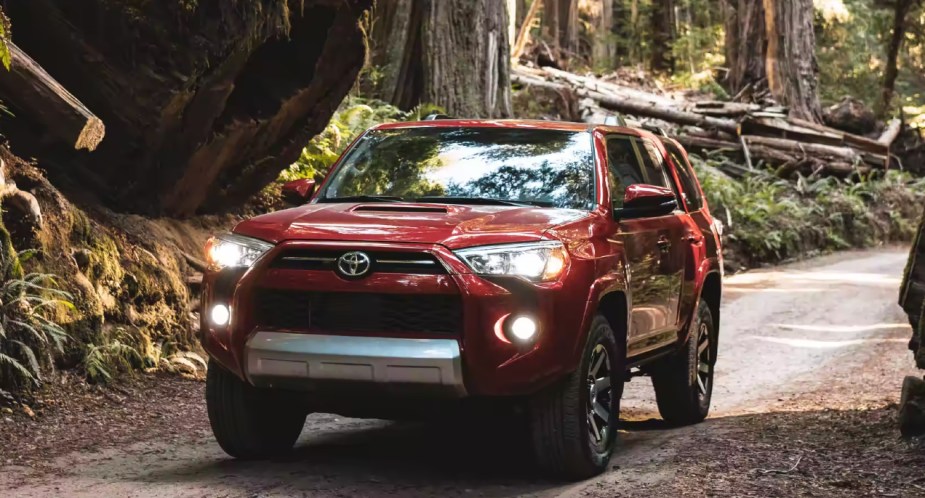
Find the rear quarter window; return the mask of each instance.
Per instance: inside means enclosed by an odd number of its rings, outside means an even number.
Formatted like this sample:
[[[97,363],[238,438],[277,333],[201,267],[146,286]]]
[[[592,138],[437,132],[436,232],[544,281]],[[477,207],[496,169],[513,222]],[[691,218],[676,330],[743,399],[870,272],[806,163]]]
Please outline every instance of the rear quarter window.
[[[673,163],[675,164],[687,204],[690,211],[696,211],[703,208],[703,202],[700,189],[691,165],[685,158],[682,152],[673,143],[665,142],[666,148]]]

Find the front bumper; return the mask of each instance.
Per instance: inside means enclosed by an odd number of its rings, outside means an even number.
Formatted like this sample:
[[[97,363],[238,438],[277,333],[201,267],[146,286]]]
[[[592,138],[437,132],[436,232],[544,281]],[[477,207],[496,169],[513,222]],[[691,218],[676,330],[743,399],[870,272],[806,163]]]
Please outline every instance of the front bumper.
[[[414,339],[383,337],[343,336],[259,331],[248,341],[245,352],[247,377],[252,384],[259,387],[278,387],[309,390],[334,386],[344,387],[378,385],[386,391],[419,393],[424,392],[455,397],[466,396],[459,343],[454,339]]]
[[[405,388],[416,388],[414,393],[437,391],[455,396],[517,396],[536,392],[575,368],[586,326],[589,289],[594,266],[589,260],[572,259],[563,281],[538,285],[514,278],[487,279],[474,275],[450,250],[438,245],[399,243],[351,243],[308,241],[289,241],[281,243],[249,269],[206,273],[203,282],[202,308],[207,311],[216,303],[228,304],[233,312],[228,326],[216,326],[208,322],[208,311],[202,313],[201,338],[204,349],[227,370],[256,385],[304,389],[363,387],[383,393]],[[296,329],[264,324],[256,304],[269,291],[338,294],[372,294],[410,296],[447,296],[458,300],[460,315],[457,331],[419,333],[406,330],[379,332],[348,327],[369,325],[360,319],[350,321],[346,328],[329,320],[314,320],[309,326]],[[362,279],[344,280],[332,271],[302,270],[274,267],[269,262],[289,250],[307,248],[427,253],[439,259],[446,271],[439,274],[373,273]],[[535,344],[513,344],[501,336],[500,327],[508,317],[528,313],[541,325]],[[419,344],[441,345],[442,356],[423,359]],[[338,314],[375,315],[375,311],[361,305],[336,310]],[[275,337],[301,340],[280,346],[265,339]],[[387,344],[393,351],[379,351]]]

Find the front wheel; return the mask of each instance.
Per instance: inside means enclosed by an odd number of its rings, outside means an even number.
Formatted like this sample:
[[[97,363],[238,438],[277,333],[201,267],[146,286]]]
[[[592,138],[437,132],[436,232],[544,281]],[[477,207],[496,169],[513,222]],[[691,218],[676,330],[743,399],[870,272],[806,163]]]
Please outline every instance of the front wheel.
[[[579,368],[559,383],[534,396],[530,404],[531,431],[535,456],[540,467],[562,478],[577,480],[596,475],[606,469],[616,444],[618,419],[625,375],[625,350],[622,341],[618,341],[605,316],[597,315],[593,321]]]
[[[288,400],[278,391],[256,388],[244,382],[217,364],[213,359],[209,361],[206,383],[207,410],[214,436],[223,450],[231,456],[241,459],[256,459],[280,456],[290,451],[301,433],[307,413],[304,408]]]
[[[652,380],[655,390],[658,409],[663,419],[671,425],[688,425],[700,422],[705,419],[709,412],[712,396],[717,334],[710,309],[706,302],[700,300],[696,316],[691,326],[691,333],[684,348],[675,355],[666,359],[652,370]]]

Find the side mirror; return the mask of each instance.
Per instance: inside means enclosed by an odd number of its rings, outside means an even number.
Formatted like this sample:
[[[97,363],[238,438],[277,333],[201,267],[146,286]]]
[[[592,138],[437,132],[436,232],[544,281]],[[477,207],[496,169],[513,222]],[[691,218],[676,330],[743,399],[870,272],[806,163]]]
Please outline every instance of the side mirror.
[[[313,179],[298,179],[283,184],[281,191],[283,199],[287,202],[296,205],[301,205],[310,200],[315,191],[316,183]]]
[[[613,210],[615,219],[627,219],[662,216],[668,214],[677,209],[678,205],[676,198],[672,190],[668,188],[644,184],[633,184],[626,188],[624,196],[624,206]]]

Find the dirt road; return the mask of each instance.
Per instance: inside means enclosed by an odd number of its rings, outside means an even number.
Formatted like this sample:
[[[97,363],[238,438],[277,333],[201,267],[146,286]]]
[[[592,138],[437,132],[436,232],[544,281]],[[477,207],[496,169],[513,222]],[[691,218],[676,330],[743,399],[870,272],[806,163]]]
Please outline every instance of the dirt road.
[[[628,386],[624,405],[625,431],[611,471],[588,482],[565,484],[549,481],[528,466],[517,436],[503,427],[477,428],[454,425],[394,423],[348,419],[327,415],[311,415],[293,459],[275,462],[238,462],[228,459],[210,438],[201,401],[201,384],[183,384],[173,395],[179,399],[150,401],[151,421],[178,416],[167,424],[116,419],[98,423],[99,436],[84,434],[55,442],[53,433],[46,439],[70,451],[92,440],[96,449],[49,454],[22,460],[0,453],[0,488],[6,496],[511,496],[623,496],[660,493],[665,496],[803,494],[822,496],[845,494],[925,495],[925,452],[918,444],[899,441],[892,421],[903,375],[916,374],[905,345],[910,331],[895,301],[906,255],[902,248],[838,254],[771,270],[746,273],[726,279],[713,410],[710,420],[693,428],[667,429],[658,421],[649,379],[637,377]],[[159,415],[163,403],[183,405],[189,413]],[[41,431],[42,420],[15,427]],[[46,454],[53,445],[47,442],[37,444]]]

